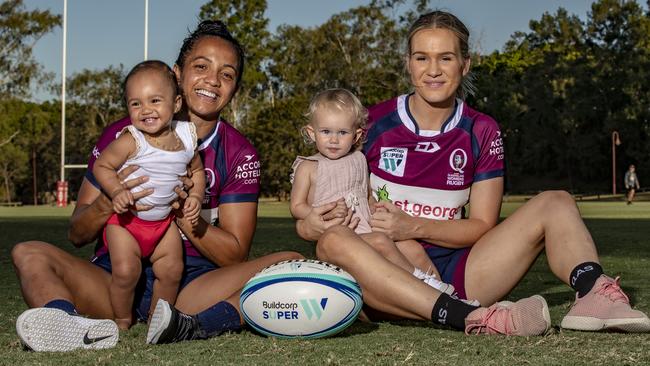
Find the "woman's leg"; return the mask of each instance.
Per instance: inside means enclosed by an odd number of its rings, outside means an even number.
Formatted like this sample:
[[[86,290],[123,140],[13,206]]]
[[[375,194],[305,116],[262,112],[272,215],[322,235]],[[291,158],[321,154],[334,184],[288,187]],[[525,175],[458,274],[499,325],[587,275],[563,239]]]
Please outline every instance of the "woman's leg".
[[[176,308],[181,311],[188,314],[196,314],[206,309],[212,305],[220,301],[226,300],[230,302],[237,308],[239,307],[239,300],[238,296],[239,292],[244,286],[248,280],[254,276],[257,272],[270,265],[281,261],[293,259],[302,259],[304,257],[298,253],[292,252],[278,252],[235,265],[219,268],[204,274],[192,281],[180,291],[176,304]]]
[[[633,332],[650,332],[650,319],[643,313],[631,308],[628,298],[620,288],[618,281],[603,275],[594,243],[571,196],[567,192],[543,192],[529,201],[504,221],[484,235],[470,251],[465,270],[465,285],[468,296],[478,298],[482,304],[490,304],[503,297],[520,281],[541,251],[545,249],[551,271],[561,280],[576,290],[576,300],[570,311],[564,318],[561,325],[565,328],[589,331],[612,329]]]
[[[111,279],[111,275],[101,268],[85,259],[80,258],[48,243],[35,241],[18,243],[12,250],[12,259],[24,299],[30,308],[41,307],[54,300],[65,300],[73,304],[79,313],[95,318],[113,318],[113,314],[109,296],[109,287]]]
[[[305,258],[297,252],[278,252],[235,265],[219,268],[206,273],[193,280],[180,291],[176,303],[176,308],[163,301],[158,301],[153,312],[147,336],[147,343],[153,344],[179,342],[179,341],[210,337],[226,331],[238,330],[243,322],[239,309],[239,298],[241,290],[249,279],[262,269],[272,264],[286,260]]]
[[[402,318],[409,319],[425,320],[430,319],[433,306],[440,295],[440,293],[416,278],[411,273],[386,259],[361,238],[348,228],[341,226],[329,228],[322,236],[317,245],[317,255],[319,259],[335,264],[347,271],[354,277],[362,288],[364,303],[381,312]]]
[[[362,289],[364,303],[380,314],[386,314],[391,319],[399,318],[421,320],[430,320],[438,324],[449,325],[455,328],[480,333],[520,335],[542,335],[550,325],[547,306],[543,298],[538,296],[522,300],[516,303],[494,305],[491,309],[475,307],[434,289],[386,259],[378,253],[350,229],[342,226],[336,226],[327,230],[321,237],[317,245],[317,256],[321,259],[337,265],[350,273],[357,281]]]
[[[568,193],[560,191],[548,191],[535,196],[506,219],[488,232],[472,247],[467,261],[465,273],[465,286],[468,297],[477,299],[483,304],[491,304],[507,295],[524,276],[541,251],[545,249],[551,271],[561,280],[568,284],[571,271],[580,263],[599,261],[594,242],[583,221],[573,199]]]
[[[16,330],[23,343],[35,351],[68,351],[83,348],[109,348],[115,346],[119,337],[118,328],[112,320],[113,315],[109,294],[110,274],[98,266],[44,242],[31,241],[18,244],[12,249],[12,259],[20,284],[22,293],[26,303],[31,309],[25,311],[16,319]],[[91,320],[75,315],[76,312],[101,320]]]

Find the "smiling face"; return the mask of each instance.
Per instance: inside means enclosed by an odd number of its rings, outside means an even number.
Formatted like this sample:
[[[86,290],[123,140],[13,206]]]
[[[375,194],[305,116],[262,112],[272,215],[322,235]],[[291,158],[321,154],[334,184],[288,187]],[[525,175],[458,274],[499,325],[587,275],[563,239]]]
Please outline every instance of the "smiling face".
[[[433,106],[446,108],[453,105],[457,91],[461,84],[463,77],[469,72],[470,60],[463,58],[458,37],[451,30],[440,28],[426,28],[418,31],[412,36],[410,44],[410,53],[408,57],[408,69],[411,81],[415,88],[415,97]]]
[[[162,71],[154,69],[144,69],[130,76],[126,84],[125,89],[126,100],[128,112],[132,123],[136,128],[144,133],[151,135],[157,135],[164,131],[169,126],[174,114],[181,108],[181,97],[176,94],[174,86],[170,82],[169,78],[164,75]]]
[[[332,160],[338,159],[348,154],[351,150],[353,145],[360,137],[362,133],[361,129],[355,126],[356,119],[354,114],[349,110],[338,108],[334,106],[321,105],[315,112],[312,117],[311,123],[306,127],[307,132],[312,141],[314,141],[319,152],[326,157]]]
[[[182,69],[175,65],[174,69],[186,103],[189,120],[193,122],[215,122],[223,108],[229,103],[236,90],[236,84],[239,68],[237,55],[232,45],[227,41],[215,36],[205,36],[195,42],[190,52],[186,55]]]

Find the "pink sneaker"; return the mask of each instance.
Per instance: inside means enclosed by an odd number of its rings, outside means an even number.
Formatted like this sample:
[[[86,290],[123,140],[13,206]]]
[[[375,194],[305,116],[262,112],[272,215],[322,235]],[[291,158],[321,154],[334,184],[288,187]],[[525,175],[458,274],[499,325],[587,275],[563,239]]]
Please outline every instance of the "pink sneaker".
[[[551,324],[549,310],[546,302],[544,298],[538,295],[520,300],[514,303],[510,302],[502,302],[496,303],[488,308],[480,308],[470,313],[465,320],[466,327],[465,334],[497,334],[523,336],[542,335],[549,330]]]
[[[576,301],[561,322],[561,328],[586,331],[613,330],[628,332],[650,332],[650,319],[642,312],[631,308],[628,298],[619,286],[619,276],[614,279],[602,274],[596,281],[591,291],[581,298],[576,297]]]

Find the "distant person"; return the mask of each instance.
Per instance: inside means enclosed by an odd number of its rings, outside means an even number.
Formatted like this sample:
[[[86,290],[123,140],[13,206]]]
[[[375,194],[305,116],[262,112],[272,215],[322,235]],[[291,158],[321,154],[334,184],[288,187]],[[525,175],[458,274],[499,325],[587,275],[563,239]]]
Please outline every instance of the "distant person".
[[[120,329],[128,329],[132,323],[132,307],[135,287],[140,276],[142,258],[148,258],[151,263],[154,276],[151,314],[158,297],[174,305],[183,270],[183,253],[181,237],[172,212],[171,203],[177,199],[176,188],[183,186],[180,177],[187,175],[188,164],[193,184],[184,203],[183,214],[195,226],[198,222],[205,186],[205,175],[203,166],[197,151],[196,127],[190,122],[173,120],[173,115],[180,110],[182,103],[173,71],[164,62],[151,60],[137,64],[127,75],[124,84],[124,94],[131,125],[126,126],[117,138],[106,147],[94,164],[93,173],[104,191],[111,199],[115,213],[109,218],[103,234],[104,244],[109,251],[113,266],[110,295],[116,322]],[[138,200],[139,204],[151,206],[149,210],[143,211],[131,210],[135,202],[132,191],[124,187],[118,175],[119,170],[136,165],[140,168],[128,176],[127,180],[146,176],[150,179],[137,189],[153,188],[153,193]]]
[[[650,320],[643,312],[633,309],[617,278],[605,275],[594,243],[571,196],[561,191],[544,192],[531,199],[499,224],[504,181],[504,156],[502,135],[498,125],[491,117],[473,109],[463,99],[471,91],[469,37],[468,28],[454,15],[443,11],[433,11],[419,17],[408,31],[405,60],[412,88],[409,92],[370,108],[367,138],[363,148],[370,172],[370,186],[373,191],[382,189],[392,200],[377,202],[370,223],[372,231],[384,233],[394,241],[417,239],[442,275],[442,280],[453,285],[461,298],[478,299],[486,308],[473,307],[417,281],[411,274],[388,260],[362,239],[347,225],[349,214],[343,220],[328,216],[335,203],[314,208],[306,218],[297,222],[297,231],[305,239],[319,238],[316,249],[319,258],[337,265],[351,274],[361,286],[367,313],[373,319],[410,319],[431,321],[470,333],[524,335],[542,335],[550,326],[547,304],[541,296],[535,296],[515,302],[497,302],[509,294],[526,274],[541,252],[545,252],[550,269],[557,277],[575,291],[574,303],[560,323],[563,328],[587,331],[616,330],[630,332],[650,332]],[[469,203],[468,214],[463,208]]]
[[[221,117],[221,112],[229,105],[241,82],[244,70],[244,50],[221,21],[207,20],[202,22],[183,41],[174,69],[184,104],[176,119],[189,121],[194,124],[199,142],[198,150],[208,177],[205,192],[206,200],[196,227],[177,209],[175,222],[184,236],[184,268],[178,296],[174,306],[161,299],[155,306],[147,332],[147,343],[157,344],[207,338],[226,332],[239,330],[243,322],[239,309],[239,293],[248,279],[265,267],[283,260],[303,258],[298,252],[273,253],[253,260],[248,260],[257,221],[260,163],[256,150],[245,137]],[[77,204],[72,215],[68,237],[78,248],[100,238],[92,263],[45,242],[31,241],[17,244],[12,250],[12,258],[24,299],[29,308],[17,318],[16,327],[21,341],[34,351],[65,351],[115,347],[119,334],[110,300],[112,261],[101,240],[101,234],[114,209],[111,200],[101,189],[93,173],[93,165],[103,149],[116,139],[116,134],[132,123],[127,117],[108,126],[98,141],[89,160],[89,166],[79,191]],[[139,321],[147,321],[151,307],[154,275],[150,263],[144,263],[142,270],[142,285],[136,292],[133,309]],[[147,177],[125,179],[138,167],[129,167],[119,173],[125,188],[131,189],[147,181]],[[152,193],[151,189],[133,193],[136,209],[145,210],[149,207],[139,205],[138,200]],[[180,207],[187,196],[187,192],[179,191]],[[183,179],[186,185],[193,184],[189,179]]]
[[[440,276],[433,263],[429,259],[419,267],[413,265],[403,253],[410,245],[424,254],[424,250],[416,241],[395,243],[383,233],[373,233],[369,223],[371,215],[368,200],[377,201],[368,194],[368,172],[366,159],[360,150],[363,140],[363,130],[366,126],[368,112],[356,96],[346,89],[329,89],[316,94],[311,100],[307,114],[308,122],[301,130],[303,136],[308,143],[314,144],[318,152],[310,157],[297,157],[293,165],[291,200],[290,210],[294,218],[301,220],[308,216],[314,207],[341,199],[344,216],[348,208],[352,210],[354,220],[358,220],[354,231],[364,240],[392,261],[429,285],[443,292],[453,294],[454,290],[453,286],[439,281]]]
[[[640,184],[637,176],[635,170],[635,165],[630,165],[628,170],[625,174],[624,179],[625,188],[628,190],[627,195],[627,204],[631,205],[635,195],[636,190],[640,189]]]

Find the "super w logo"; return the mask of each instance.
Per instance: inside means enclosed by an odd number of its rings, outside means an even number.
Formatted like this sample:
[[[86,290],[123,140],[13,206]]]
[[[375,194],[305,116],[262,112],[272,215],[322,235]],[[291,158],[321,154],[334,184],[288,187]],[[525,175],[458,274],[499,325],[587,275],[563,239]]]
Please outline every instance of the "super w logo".
[[[299,300],[302,307],[309,320],[311,320],[313,316],[317,319],[321,319],[322,314],[325,309],[328,299],[329,298],[321,298],[320,303],[315,299],[303,299]]]
[[[392,175],[402,177],[404,174],[404,169],[406,164],[408,149],[404,148],[382,147],[380,153],[379,163],[378,168]]]

